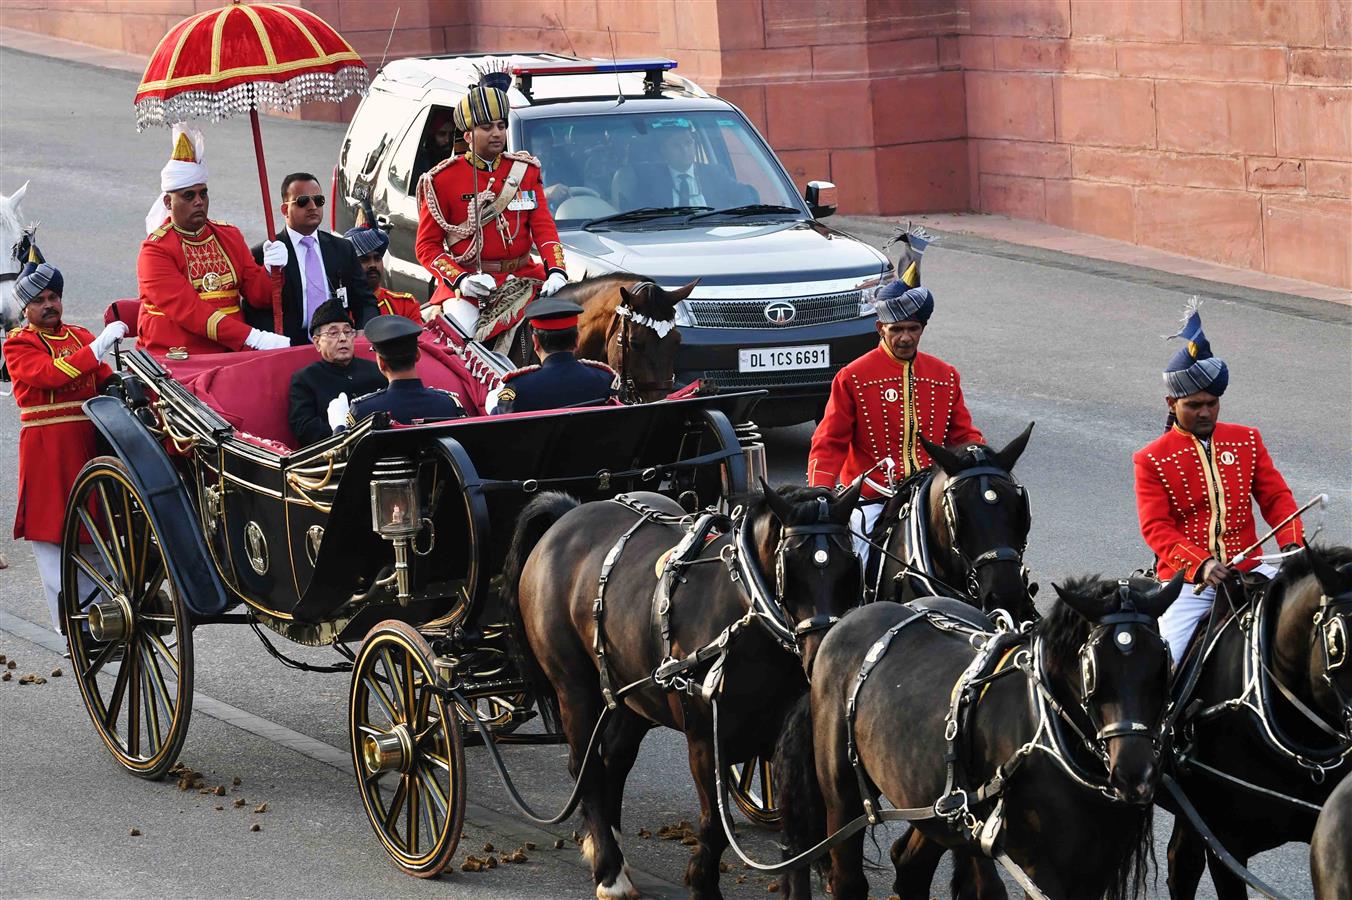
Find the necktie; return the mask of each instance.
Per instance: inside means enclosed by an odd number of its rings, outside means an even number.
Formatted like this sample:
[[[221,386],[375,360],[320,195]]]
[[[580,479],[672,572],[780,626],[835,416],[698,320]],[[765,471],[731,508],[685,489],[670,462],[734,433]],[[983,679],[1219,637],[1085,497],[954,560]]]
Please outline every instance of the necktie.
[[[305,281],[304,326],[308,326],[317,307],[327,299],[327,285],[315,237],[311,234],[301,238],[301,245],[306,248]]]
[[[677,174],[677,206],[688,206],[691,204],[692,194],[691,176],[687,174]]]

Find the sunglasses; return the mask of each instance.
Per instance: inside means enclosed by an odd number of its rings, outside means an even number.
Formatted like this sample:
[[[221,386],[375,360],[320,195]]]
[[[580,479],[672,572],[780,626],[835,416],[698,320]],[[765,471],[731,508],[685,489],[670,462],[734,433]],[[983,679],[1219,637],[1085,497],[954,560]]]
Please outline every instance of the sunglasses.
[[[300,195],[288,201],[303,209],[307,208],[310,204],[312,200],[317,208],[321,208],[325,206],[325,197],[321,194],[315,195]]]

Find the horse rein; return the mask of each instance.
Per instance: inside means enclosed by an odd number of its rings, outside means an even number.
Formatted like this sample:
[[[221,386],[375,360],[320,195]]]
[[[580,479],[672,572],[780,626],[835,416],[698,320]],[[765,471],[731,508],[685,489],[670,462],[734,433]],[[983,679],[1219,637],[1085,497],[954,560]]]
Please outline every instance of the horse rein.
[[[674,388],[674,376],[662,382],[649,381],[635,382],[629,374],[629,359],[632,342],[631,328],[635,324],[650,328],[662,338],[676,327],[671,320],[658,321],[638,312],[627,305],[621,304],[615,308],[615,315],[607,332],[607,345],[618,330],[620,397],[621,401],[626,404],[638,402],[638,393],[644,391],[664,391],[670,393]],[[656,282],[646,281],[635,286],[634,292],[640,291],[649,292],[657,287]]]

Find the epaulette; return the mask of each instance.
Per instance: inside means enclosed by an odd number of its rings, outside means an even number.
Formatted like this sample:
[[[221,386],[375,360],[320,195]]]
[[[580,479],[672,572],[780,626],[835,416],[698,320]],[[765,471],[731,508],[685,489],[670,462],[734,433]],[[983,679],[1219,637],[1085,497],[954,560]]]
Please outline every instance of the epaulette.
[[[513,379],[522,375],[536,371],[540,369],[540,365],[536,364],[519,368],[505,374],[500,379],[504,384]]]
[[[400,299],[415,299],[415,295],[410,292],[400,292],[386,289],[386,296],[391,298]]]
[[[349,403],[349,409],[353,408],[358,403],[366,399],[373,397],[377,394],[381,393],[388,388],[382,388],[375,391],[370,392],[364,395],[351,399]]]
[[[147,237],[147,241],[155,241],[159,240],[165,236],[171,228],[171,223],[167,222],[164,225],[150,233]]]
[[[537,167],[541,167],[540,159],[523,150],[521,151],[503,151],[502,157],[516,161],[521,161]]]
[[[7,339],[13,338],[23,331],[26,326],[16,326],[7,333]]]
[[[611,376],[615,376],[618,374],[607,363],[589,359],[580,359],[576,360],[582,364],[599,370]]]
[[[433,387],[429,390],[444,394],[452,399],[459,405],[463,406],[459,396],[455,392],[444,389]]]

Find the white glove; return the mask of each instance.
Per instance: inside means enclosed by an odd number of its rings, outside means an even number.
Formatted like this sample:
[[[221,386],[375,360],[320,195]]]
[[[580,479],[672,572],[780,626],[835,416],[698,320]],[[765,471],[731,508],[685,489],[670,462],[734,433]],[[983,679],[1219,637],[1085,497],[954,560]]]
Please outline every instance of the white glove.
[[[289,338],[272,332],[255,329],[251,329],[245,340],[245,345],[254,350],[272,350],[290,347],[291,343]]]
[[[289,260],[289,252],[287,247],[282,241],[264,241],[262,259],[265,266],[276,268],[281,268],[286,266]]]
[[[124,337],[128,330],[127,325],[121,321],[114,321],[106,326],[90,345],[96,359],[101,359],[113,345],[117,341]]]
[[[346,424],[350,410],[349,396],[343,391],[327,405],[327,422],[333,430]]]
[[[429,304],[421,308],[421,316],[424,323],[428,323],[436,319],[441,316],[443,311],[441,305]]]
[[[548,278],[544,281],[540,289],[541,296],[551,296],[563,287],[568,284],[568,278],[563,274],[556,271],[549,274]]]
[[[472,298],[476,300],[487,298],[497,287],[497,283],[491,275],[482,273],[467,276],[460,282],[459,291],[462,297]]]

